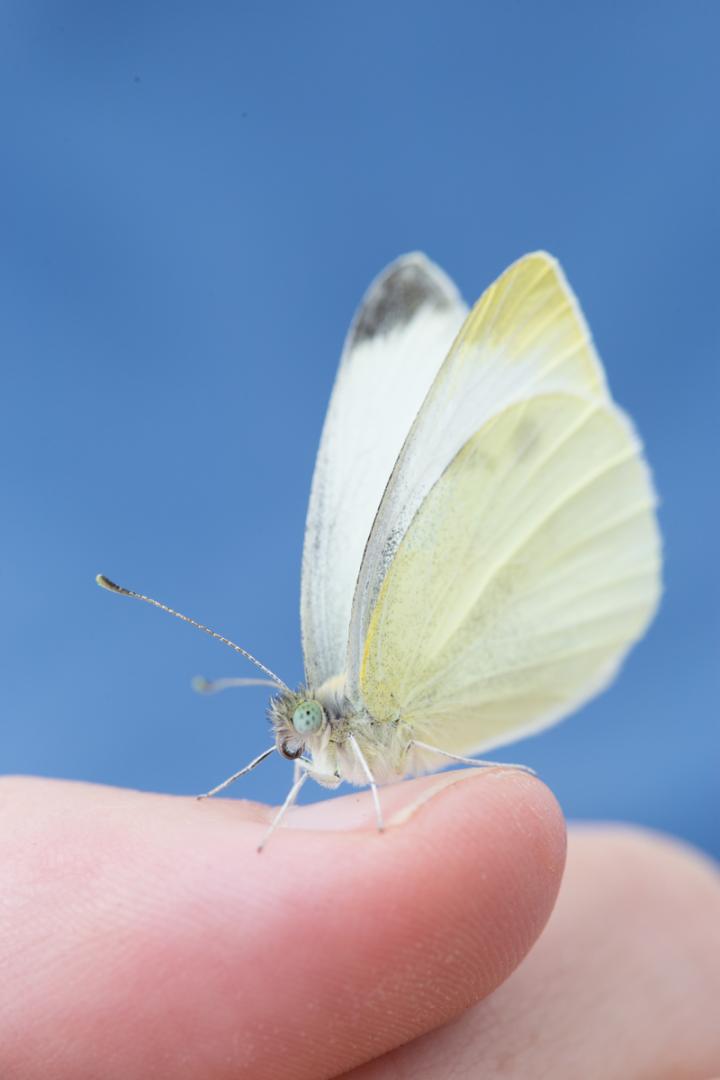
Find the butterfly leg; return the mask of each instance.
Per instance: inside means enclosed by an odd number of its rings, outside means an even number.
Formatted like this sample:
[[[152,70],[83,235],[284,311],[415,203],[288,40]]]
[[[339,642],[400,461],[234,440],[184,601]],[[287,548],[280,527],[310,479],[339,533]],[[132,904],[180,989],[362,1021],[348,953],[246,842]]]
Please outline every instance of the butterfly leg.
[[[309,774],[308,770],[302,769],[301,774],[293,784],[283,804],[275,816],[269,828],[257,848],[258,854],[262,851],[270,837],[282,820],[286,813],[295,802],[300,791],[303,785],[308,778]]]
[[[258,765],[278,749],[274,746],[264,751],[243,768],[212,789],[195,797],[199,800],[205,799],[215,795],[228,787],[239,778],[253,770]]]
[[[432,752],[447,758],[453,761],[477,767],[485,768],[490,767],[499,767],[509,769],[513,769],[527,773],[531,775],[536,775],[535,771],[528,766],[520,764],[499,762],[466,757],[454,754],[417,740],[411,740],[406,748],[408,751],[414,747]]]
[[[377,784],[366,760],[355,737],[350,733],[349,739],[356,757],[367,779],[370,786],[375,807],[377,826],[379,832],[383,832],[385,827],[378,792]]]
[[[283,805],[278,812],[269,829],[258,848],[258,852],[262,851],[270,836],[278,826],[287,811],[295,802],[300,790],[305,782],[309,778],[314,780],[326,788],[333,789],[338,787],[342,781],[338,776],[319,772],[313,769],[311,759],[299,758],[294,761],[293,785]]]

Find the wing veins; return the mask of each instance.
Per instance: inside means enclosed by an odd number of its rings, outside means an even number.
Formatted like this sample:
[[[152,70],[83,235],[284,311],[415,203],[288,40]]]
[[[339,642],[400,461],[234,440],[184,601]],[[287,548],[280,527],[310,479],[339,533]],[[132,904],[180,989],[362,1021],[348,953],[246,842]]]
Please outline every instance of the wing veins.
[[[491,686],[493,681],[511,675],[543,668],[561,661],[596,652],[601,652],[607,650],[610,643],[600,643],[562,651],[534,662],[515,665],[508,665],[479,680],[485,686]],[[612,638],[612,645],[620,644],[635,637],[634,633]],[[421,689],[424,694],[435,685],[438,680],[438,676],[434,676],[432,680],[423,685]],[[408,706],[420,696],[420,688],[408,701]],[[443,672],[443,676],[453,669],[455,665],[455,661]],[[627,612],[637,610],[641,605],[634,605],[627,608]],[[462,658],[467,658],[467,650],[463,650]],[[451,703],[453,698],[449,698],[446,703]],[[411,712],[409,707],[404,711]]]
[[[539,530],[547,524],[555,514],[594,483],[603,478],[607,473],[623,464],[635,454],[629,450],[625,450],[617,459],[605,464],[582,483],[561,498],[547,515],[537,522],[501,563],[496,562],[489,575],[483,580],[481,588],[471,603],[465,606],[462,616],[453,625],[438,648],[438,652],[442,651],[475,607],[480,603],[490,584],[494,581],[498,574],[535,536]],[[422,635],[418,634],[413,653],[406,666],[406,672],[411,671],[419,653],[422,642]],[[435,616],[443,598],[438,596],[431,606],[433,618]],[[428,616],[423,623],[423,634],[432,620]],[[453,583],[457,580],[460,570],[456,569],[453,575]],[[447,670],[454,668],[454,661]]]
[[[565,431],[560,439],[556,441],[534,465],[517,494],[519,496],[528,486],[535,477],[540,469],[544,467],[564,445],[578,433],[599,409],[600,405],[589,400],[587,411],[583,413],[578,421]],[[428,627],[436,617],[438,609],[443,601],[444,597],[438,595],[428,607],[423,620],[422,632],[417,635],[414,651],[408,662],[407,669],[411,670],[416,660],[422,644],[422,637]],[[495,577],[502,564],[496,564],[489,578],[485,579],[481,592],[471,606],[478,602],[488,585]],[[461,560],[458,560],[447,591],[454,587],[461,572],[462,566]],[[504,477],[497,476],[493,484],[490,493],[493,497]],[[527,541],[535,534],[531,532],[520,545],[517,550],[521,550]],[[480,432],[476,432],[458,453],[462,453],[465,448]],[[466,549],[470,547],[473,542],[473,537],[469,536]],[[522,413],[519,413],[518,424],[522,419]],[[486,509],[491,500],[486,498]],[[405,534],[409,532],[412,526],[412,521]],[[530,399],[521,404],[526,406]],[[544,518],[538,527],[545,523]],[[511,553],[510,558],[515,554],[515,550]]]

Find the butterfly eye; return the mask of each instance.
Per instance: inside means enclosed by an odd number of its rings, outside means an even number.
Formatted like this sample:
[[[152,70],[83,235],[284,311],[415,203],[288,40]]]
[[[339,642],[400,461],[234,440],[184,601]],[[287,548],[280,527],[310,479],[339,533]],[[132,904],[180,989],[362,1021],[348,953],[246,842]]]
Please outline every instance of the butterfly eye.
[[[317,733],[322,726],[324,719],[324,711],[321,705],[316,701],[302,701],[294,711],[292,719],[292,724],[297,732],[304,735]]]

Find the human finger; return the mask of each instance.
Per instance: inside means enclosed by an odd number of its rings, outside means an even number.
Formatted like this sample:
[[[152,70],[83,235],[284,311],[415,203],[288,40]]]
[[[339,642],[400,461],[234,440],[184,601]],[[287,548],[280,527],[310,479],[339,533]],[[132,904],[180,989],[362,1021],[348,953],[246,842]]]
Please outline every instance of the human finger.
[[[227,800],[203,803],[115,789],[40,780],[5,780],[0,787],[0,895],[3,899],[0,944],[5,999],[0,1012],[0,1073],[7,1077],[97,1078],[285,1078],[327,1078],[384,1052],[450,1019],[505,979],[537,938],[552,908],[562,872],[565,833],[556,801],[541,783],[515,771],[471,771],[415,780],[382,792],[389,824],[385,834],[376,833],[367,793],[297,810],[293,828],[279,829],[262,856],[255,852],[271,809]]]

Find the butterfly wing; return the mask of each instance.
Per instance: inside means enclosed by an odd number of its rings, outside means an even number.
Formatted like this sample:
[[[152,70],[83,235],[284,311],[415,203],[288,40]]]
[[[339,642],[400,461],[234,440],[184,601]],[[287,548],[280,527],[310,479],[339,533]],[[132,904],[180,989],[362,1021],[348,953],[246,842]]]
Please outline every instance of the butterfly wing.
[[[601,689],[650,618],[659,594],[659,547],[652,487],[636,435],[612,403],[584,319],[557,263],[543,252],[524,257],[497,280],[473,309],[431,388],[398,458],[367,543],[353,605],[348,652],[348,692],[356,707],[365,706],[377,719],[405,718],[421,739],[455,752],[474,752],[553,722]]]
[[[301,596],[302,632],[307,684],[314,687],[345,671],[348,631],[353,597],[364,548],[383,492],[403,442],[419,408],[468,310],[451,281],[426,257],[416,252],[394,261],[371,286],[355,318],[346,341],[321,438],[309,502],[303,557]]]
[[[401,542],[385,576],[369,625],[360,671],[360,687],[367,709],[379,720],[403,719],[418,740],[464,755],[506,742],[556,721],[598,691],[611,678],[630,645],[642,634],[656,607],[659,591],[659,544],[652,487],[635,433],[619,410],[592,399],[552,393],[512,404],[491,419],[464,445],[426,497]]]

